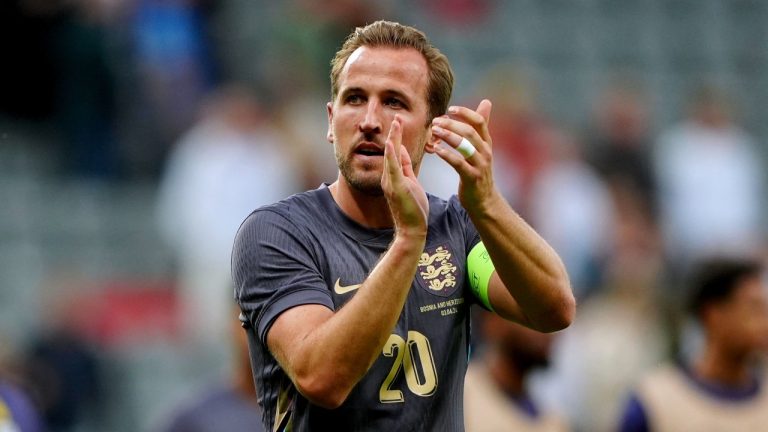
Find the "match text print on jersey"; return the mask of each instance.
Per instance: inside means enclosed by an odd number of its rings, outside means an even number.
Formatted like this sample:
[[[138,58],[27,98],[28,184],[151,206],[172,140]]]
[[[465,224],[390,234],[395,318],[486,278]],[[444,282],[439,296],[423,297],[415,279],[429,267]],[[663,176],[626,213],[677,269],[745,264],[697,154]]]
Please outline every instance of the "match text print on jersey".
[[[438,382],[433,356],[428,338],[424,335],[416,331],[409,331],[407,341],[397,334],[391,334],[384,346],[382,352],[385,357],[396,357],[389,373],[384,380],[380,388],[379,396],[382,403],[399,403],[404,402],[403,391],[390,388],[403,367],[408,389],[413,393],[422,397],[430,396],[435,393]]]
[[[345,286],[340,285],[340,278],[335,282],[334,291],[338,294],[345,294],[355,290],[359,288],[363,284],[357,284]]]

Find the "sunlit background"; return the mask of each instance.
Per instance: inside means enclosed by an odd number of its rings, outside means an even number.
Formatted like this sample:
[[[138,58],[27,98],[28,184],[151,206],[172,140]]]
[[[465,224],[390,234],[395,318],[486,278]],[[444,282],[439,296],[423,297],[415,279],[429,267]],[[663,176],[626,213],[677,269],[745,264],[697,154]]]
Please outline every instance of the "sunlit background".
[[[610,430],[620,412],[622,398],[641,373],[664,359],[686,354],[696,344],[679,309],[685,294],[684,275],[697,259],[715,253],[766,257],[766,143],[768,139],[768,2],[757,0],[413,0],[359,1],[169,0],[3,0],[0,11],[0,373],[24,387],[41,408],[52,431],[161,431],[176,408],[213,383],[225,380],[234,358],[229,322],[235,317],[228,258],[235,229],[251,209],[336,178],[332,149],[325,139],[329,60],[353,27],[384,18],[419,27],[450,58],[456,75],[453,103],[475,107],[480,98],[491,98],[497,183],[514,207],[552,243],[567,264],[580,305],[575,325],[557,336],[551,367],[536,377],[533,390],[546,405],[562,412],[577,431]],[[444,197],[456,190],[456,176],[437,159],[426,158],[421,175],[427,190]]]

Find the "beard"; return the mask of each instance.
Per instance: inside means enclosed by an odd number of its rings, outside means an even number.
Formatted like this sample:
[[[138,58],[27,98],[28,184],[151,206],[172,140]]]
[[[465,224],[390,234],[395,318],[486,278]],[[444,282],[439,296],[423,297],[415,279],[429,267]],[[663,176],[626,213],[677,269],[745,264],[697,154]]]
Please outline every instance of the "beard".
[[[352,188],[360,192],[365,195],[377,197],[383,195],[383,191],[381,185],[382,172],[375,167],[370,165],[363,166],[361,170],[357,171],[351,165],[352,155],[346,155],[342,154],[336,149],[335,154],[339,171],[347,183]],[[383,169],[383,164],[380,169]]]

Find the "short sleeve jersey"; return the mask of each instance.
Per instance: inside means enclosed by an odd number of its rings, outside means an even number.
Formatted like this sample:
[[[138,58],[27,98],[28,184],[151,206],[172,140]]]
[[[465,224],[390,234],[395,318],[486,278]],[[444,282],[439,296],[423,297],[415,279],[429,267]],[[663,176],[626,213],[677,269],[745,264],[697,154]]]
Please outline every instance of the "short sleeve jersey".
[[[348,218],[335,203],[327,186],[295,195],[278,203],[258,209],[248,216],[238,232],[233,251],[233,273],[236,295],[249,336],[249,345],[255,382],[268,430],[317,431],[321,430],[358,431],[406,430],[411,431],[463,431],[463,385],[469,350],[469,306],[474,300],[466,275],[466,258],[471,248],[480,241],[479,235],[455,196],[448,201],[429,195],[430,210],[427,239],[403,310],[379,357],[339,408],[330,410],[314,405],[300,394],[267,348],[267,334],[275,319],[285,310],[299,305],[318,304],[336,311],[352,298],[393,240],[393,229],[369,229]]]

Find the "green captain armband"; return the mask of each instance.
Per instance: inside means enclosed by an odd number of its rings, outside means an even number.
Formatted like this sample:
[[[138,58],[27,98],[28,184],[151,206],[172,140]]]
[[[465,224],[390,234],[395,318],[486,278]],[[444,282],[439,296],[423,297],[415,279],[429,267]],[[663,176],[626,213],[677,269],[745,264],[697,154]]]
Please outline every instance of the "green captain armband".
[[[471,290],[475,296],[489,311],[494,311],[488,295],[488,291],[490,278],[495,268],[485,247],[482,241],[474,245],[467,258],[467,268]]]

